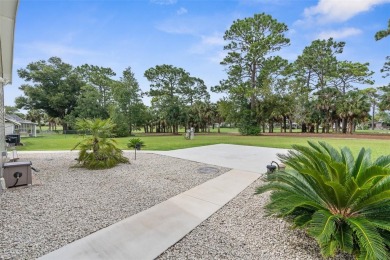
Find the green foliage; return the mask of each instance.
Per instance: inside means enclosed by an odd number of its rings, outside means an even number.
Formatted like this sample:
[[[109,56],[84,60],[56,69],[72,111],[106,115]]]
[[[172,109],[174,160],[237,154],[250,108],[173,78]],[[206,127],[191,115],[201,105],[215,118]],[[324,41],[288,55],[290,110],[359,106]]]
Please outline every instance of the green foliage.
[[[309,142],[309,146],[293,145],[288,154],[280,154],[279,159],[288,166],[289,170],[268,175],[268,183],[256,190],[257,194],[272,190],[271,201],[266,207],[269,213],[292,220],[295,227],[305,228],[317,241],[324,257],[332,257],[339,251],[356,255],[360,259],[389,259],[390,227],[390,155],[380,157],[372,163],[370,150],[362,148],[355,159],[348,148],[342,148],[340,152],[325,142]]]
[[[375,35],[375,38],[377,41],[382,39],[390,35],[390,18],[388,22],[388,27],[386,29],[378,31]]]
[[[273,54],[289,44],[290,40],[284,36],[288,29],[285,24],[279,22],[271,16],[264,13],[260,13],[248,18],[235,20],[230,28],[224,33],[224,40],[228,43],[223,47],[228,53],[221,63],[227,68],[228,80],[221,81],[221,85],[212,89],[219,92],[227,92],[231,95],[238,96],[244,96],[244,98],[250,98],[251,110],[255,112],[257,102],[270,87],[270,83],[288,62]]]
[[[128,67],[123,71],[123,75],[117,83],[113,85],[113,97],[116,102],[114,106],[111,108],[110,113],[111,118],[113,118],[116,125],[115,132],[118,136],[127,136],[132,133],[133,129],[138,125],[140,125],[145,122],[143,115],[147,107],[142,103],[141,96],[141,90],[137,81],[130,67]]]
[[[239,124],[239,130],[240,134],[245,135],[257,135],[260,133],[260,129],[256,120],[254,116],[251,112],[252,111],[247,110],[240,120],[238,126]]]
[[[259,135],[259,134],[261,131],[260,127],[257,125],[250,125],[242,124],[244,125],[240,125],[239,130],[240,134],[245,135],[250,135],[254,136]]]
[[[78,119],[76,122],[77,129],[86,133],[81,141],[75,145],[73,149],[80,148],[78,160],[80,165],[89,169],[100,169],[111,168],[115,166],[119,163],[127,163],[129,162],[128,158],[124,157],[121,150],[116,145],[116,140],[109,138],[114,127],[115,126],[110,119],[105,120],[97,119]]]
[[[19,88],[23,91],[25,96],[18,97],[15,101],[17,108],[43,110],[51,117],[57,117],[61,119],[72,112],[76,105],[77,98],[84,83],[81,79],[80,76],[70,64],[64,63],[59,57],[50,57],[47,62],[45,61],[40,61],[29,63],[25,69],[19,69],[18,72],[19,77],[34,84],[24,84]]]
[[[108,118],[108,115],[106,109],[102,107],[101,102],[101,94],[94,86],[90,85],[84,85],[81,89],[76,102],[76,106],[71,115],[76,118]]]
[[[114,107],[110,113],[111,115],[110,117],[113,122],[115,125],[114,129],[113,130],[113,134],[117,137],[125,137],[129,136],[129,127],[126,116],[125,117],[124,113],[120,113],[119,108],[115,107],[115,109]]]
[[[97,117],[105,119],[109,117],[109,106],[112,101],[112,86],[115,81],[110,78],[116,75],[116,74],[111,68],[101,67],[94,65],[84,64],[84,65],[77,67],[76,70],[79,74],[89,86],[93,88],[96,91],[88,90],[95,97],[89,97],[89,92],[85,95],[84,99],[86,99],[88,105],[90,101],[92,106],[96,106],[95,110],[98,110],[94,113],[99,113],[98,116],[93,115],[93,117]],[[78,106],[82,106],[82,101],[78,103]]]
[[[390,110],[390,84],[386,85],[388,86],[384,86],[379,88],[382,93],[382,94],[379,98],[379,108],[383,111]]]
[[[143,141],[139,138],[132,138],[132,140],[131,138],[127,144],[127,147],[130,148],[135,148],[137,144],[141,146],[141,147],[145,146],[144,141]]]

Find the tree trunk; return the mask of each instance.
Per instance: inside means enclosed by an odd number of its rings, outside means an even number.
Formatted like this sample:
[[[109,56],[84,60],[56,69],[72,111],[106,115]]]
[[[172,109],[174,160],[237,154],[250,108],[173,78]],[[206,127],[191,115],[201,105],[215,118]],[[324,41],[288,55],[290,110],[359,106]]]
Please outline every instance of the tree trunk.
[[[347,133],[347,121],[346,117],[343,117],[342,120],[342,133],[345,134]]]
[[[63,134],[67,134],[66,133],[68,129],[68,127],[67,123],[64,123],[62,124],[63,128]]]
[[[375,121],[374,119],[375,111],[375,103],[373,104],[372,115],[372,130],[376,129],[375,128],[375,123],[374,125]]]
[[[352,134],[353,132],[353,121],[351,118],[349,121],[349,133]]]
[[[272,124],[272,120],[269,120],[269,127],[268,132],[271,133],[272,133],[272,129],[273,131],[272,127],[273,129]]]
[[[306,133],[307,131],[307,126],[305,122],[302,123],[302,127],[301,131],[302,133]]]
[[[252,89],[253,91],[256,87],[256,64],[254,63],[251,64],[252,69],[251,76],[251,81]],[[255,94],[253,94],[251,96],[251,110],[254,114],[256,110],[256,98]],[[252,92],[254,93],[254,91]]]

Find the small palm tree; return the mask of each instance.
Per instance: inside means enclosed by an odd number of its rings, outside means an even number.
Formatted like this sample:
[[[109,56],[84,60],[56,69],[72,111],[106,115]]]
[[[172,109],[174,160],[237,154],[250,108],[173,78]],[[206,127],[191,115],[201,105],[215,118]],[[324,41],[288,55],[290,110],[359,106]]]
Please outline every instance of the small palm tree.
[[[284,155],[278,155],[280,160],[288,166],[289,170],[267,175],[269,183],[256,189],[257,195],[272,189],[271,202],[265,207],[269,213],[292,220],[295,227],[305,228],[317,241],[324,257],[334,256],[337,252],[341,251],[356,255],[358,259],[390,259],[389,251],[390,247],[390,155],[380,157],[373,163],[370,158],[370,150],[362,149],[355,160],[349,148],[342,148],[341,153],[331,146],[323,142],[315,143],[309,142],[310,147],[295,145],[289,153]]]
[[[101,169],[113,167],[119,163],[127,163],[129,162],[128,158],[122,156],[122,152],[118,147],[117,149],[115,140],[110,138],[113,127],[115,126],[110,119],[105,120],[99,119],[78,119],[76,122],[77,129],[84,132],[84,139],[75,145],[73,150],[80,146],[80,150],[78,160],[79,164],[89,169]]]
[[[133,138],[131,139],[130,139],[127,145],[128,148],[137,148],[138,145],[138,149],[144,146],[145,146],[144,141],[143,141],[139,138]]]

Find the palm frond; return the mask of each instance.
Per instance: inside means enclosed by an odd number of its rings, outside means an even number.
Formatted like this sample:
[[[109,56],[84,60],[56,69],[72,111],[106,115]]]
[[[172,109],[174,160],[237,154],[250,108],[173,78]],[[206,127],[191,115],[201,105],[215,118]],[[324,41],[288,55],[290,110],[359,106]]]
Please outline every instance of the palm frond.
[[[336,223],[338,220],[337,216],[331,214],[327,211],[323,210],[319,210],[313,214],[312,219],[309,225],[308,230],[309,234],[315,238],[319,244],[322,252],[324,256],[334,256],[337,246],[336,248],[333,240],[335,236],[336,230]]]
[[[352,177],[356,178],[359,174],[360,173],[364,171],[371,163],[370,162],[371,151],[368,149],[362,148],[359,153],[354,165],[351,173]]]
[[[375,160],[374,165],[380,166],[386,168],[390,168],[390,155],[383,155],[376,159],[376,162]]]
[[[336,233],[335,237],[341,250],[350,254],[352,254],[354,249],[354,245],[353,230],[343,221],[337,226],[338,230]]]
[[[317,143],[309,142],[309,146],[293,145],[293,149],[286,154],[279,154],[278,158],[289,167],[286,171],[268,175],[266,185],[257,188],[257,193],[272,191],[270,203],[266,205],[267,212],[293,221],[294,227],[301,227],[306,229],[317,241],[321,248],[321,253],[325,256],[332,256],[339,250],[357,255],[360,259],[387,259],[389,250],[390,204],[390,156],[382,156],[372,163],[370,151],[363,148],[355,159],[349,148],[344,147],[339,152],[334,148],[326,143],[322,142]]]
[[[349,218],[346,222],[352,229],[358,237],[358,242],[360,249],[363,253],[362,255],[368,259],[389,259],[390,256],[388,252],[386,252],[384,243],[383,239],[375,227],[367,220],[364,218],[358,217],[356,218]]]

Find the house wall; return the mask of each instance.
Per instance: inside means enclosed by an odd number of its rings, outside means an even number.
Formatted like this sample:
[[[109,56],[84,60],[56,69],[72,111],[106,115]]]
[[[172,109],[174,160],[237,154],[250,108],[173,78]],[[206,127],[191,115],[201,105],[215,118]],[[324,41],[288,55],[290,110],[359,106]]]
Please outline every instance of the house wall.
[[[5,135],[14,134],[14,125],[15,124],[11,123],[6,122],[5,125]]]

